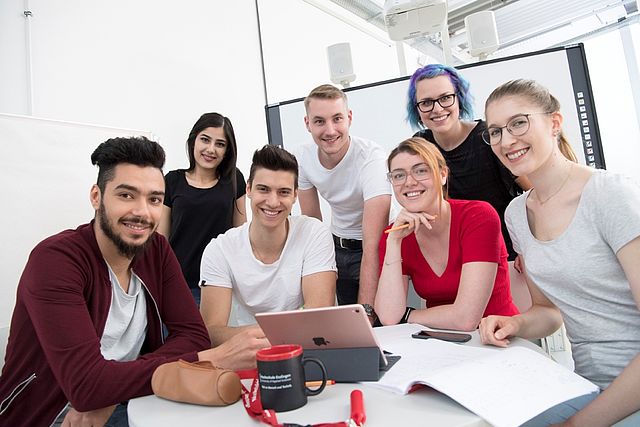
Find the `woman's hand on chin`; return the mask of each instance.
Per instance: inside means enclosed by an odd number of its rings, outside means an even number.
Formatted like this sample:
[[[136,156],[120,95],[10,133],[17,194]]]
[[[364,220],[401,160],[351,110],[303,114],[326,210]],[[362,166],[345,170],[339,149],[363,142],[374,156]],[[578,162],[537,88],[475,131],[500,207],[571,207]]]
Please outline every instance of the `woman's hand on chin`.
[[[417,231],[421,225],[428,229],[432,229],[431,221],[435,220],[438,215],[432,215],[425,212],[410,212],[403,208],[398,215],[391,229],[387,230],[389,235],[388,239],[402,239],[411,233]]]

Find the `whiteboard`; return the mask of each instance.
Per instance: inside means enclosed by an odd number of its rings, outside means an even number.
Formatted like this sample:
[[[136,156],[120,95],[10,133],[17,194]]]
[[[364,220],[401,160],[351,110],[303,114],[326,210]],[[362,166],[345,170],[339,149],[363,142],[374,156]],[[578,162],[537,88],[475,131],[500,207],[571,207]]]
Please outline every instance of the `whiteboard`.
[[[145,131],[113,128],[79,123],[70,123],[24,116],[0,114],[0,199],[3,207],[0,212],[0,327],[8,326],[15,301],[15,294],[19,278],[33,247],[46,237],[90,221],[95,214],[89,200],[89,191],[97,176],[97,168],[91,164],[90,155],[100,143],[112,137],[142,135],[152,139],[152,133]]]
[[[563,128],[581,163],[600,168],[605,166],[595,108],[583,44],[552,49],[458,67],[462,75],[470,82],[474,103],[475,118],[484,118],[484,103],[489,94],[499,85],[513,79],[522,78],[533,79],[546,86],[561,103],[561,111],[565,119]],[[373,140],[381,145],[385,151],[389,152],[402,141],[415,133],[406,121],[406,96],[410,76],[363,86],[345,89],[353,116],[351,134]],[[304,124],[304,97],[267,106],[266,110],[270,143],[282,146],[290,151],[295,151],[298,146],[313,141]]]

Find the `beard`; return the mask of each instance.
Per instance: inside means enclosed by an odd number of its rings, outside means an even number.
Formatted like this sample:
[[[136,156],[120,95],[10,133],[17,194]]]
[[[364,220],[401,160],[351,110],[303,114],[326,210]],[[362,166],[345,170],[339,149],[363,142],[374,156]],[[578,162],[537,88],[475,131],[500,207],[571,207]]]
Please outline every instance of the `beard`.
[[[140,244],[130,244],[123,240],[120,235],[117,234],[112,224],[109,220],[105,205],[101,199],[100,203],[100,207],[98,211],[99,225],[104,234],[113,242],[121,256],[131,259],[145,250],[148,245],[152,235]],[[139,217],[134,216],[132,217],[126,217],[117,221],[125,221],[151,226],[154,230],[156,225]]]

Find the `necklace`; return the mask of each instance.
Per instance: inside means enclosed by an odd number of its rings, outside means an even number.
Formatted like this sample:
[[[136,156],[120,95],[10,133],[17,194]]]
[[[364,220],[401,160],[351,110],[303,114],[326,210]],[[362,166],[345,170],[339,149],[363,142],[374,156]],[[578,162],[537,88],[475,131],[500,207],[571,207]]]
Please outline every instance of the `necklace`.
[[[552,198],[560,192],[568,181],[569,177],[570,177],[575,163],[572,162],[570,166],[569,170],[564,180],[557,190],[556,190],[550,195],[544,199],[545,200],[540,199],[538,192],[536,190],[536,199],[541,206],[545,204]],[[536,189],[534,187],[534,189],[532,191]]]

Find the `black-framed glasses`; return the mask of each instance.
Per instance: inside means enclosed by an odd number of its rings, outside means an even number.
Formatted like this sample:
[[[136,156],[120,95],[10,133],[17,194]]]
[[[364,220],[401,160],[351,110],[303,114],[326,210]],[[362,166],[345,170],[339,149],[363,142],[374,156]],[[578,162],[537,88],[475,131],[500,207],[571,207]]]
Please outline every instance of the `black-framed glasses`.
[[[455,102],[456,94],[447,94],[435,99],[424,99],[420,101],[415,104],[419,111],[426,113],[431,112],[434,108],[436,102],[443,108],[452,106]]]
[[[530,123],[529,116],[536,114],[550,114],[553,112],[534,112],[536,113],[521,114],[514,117],[504,126],[500,127],[490,127],[482,132],[482,137],[485,143],[489,145],[496,145],[500,143],[503,135],[503,129],[506,129],[512,136],[522,136],[530,129]]]
[[[432,178],[432,172],[430,168],[425,163],[421,163],[413,166],[410,171],[403,169],[395,169],[387,173],[387,179],[394,185],[400,185],[405,183],[408,175],[410,174],[417,181],[423,181]]]

